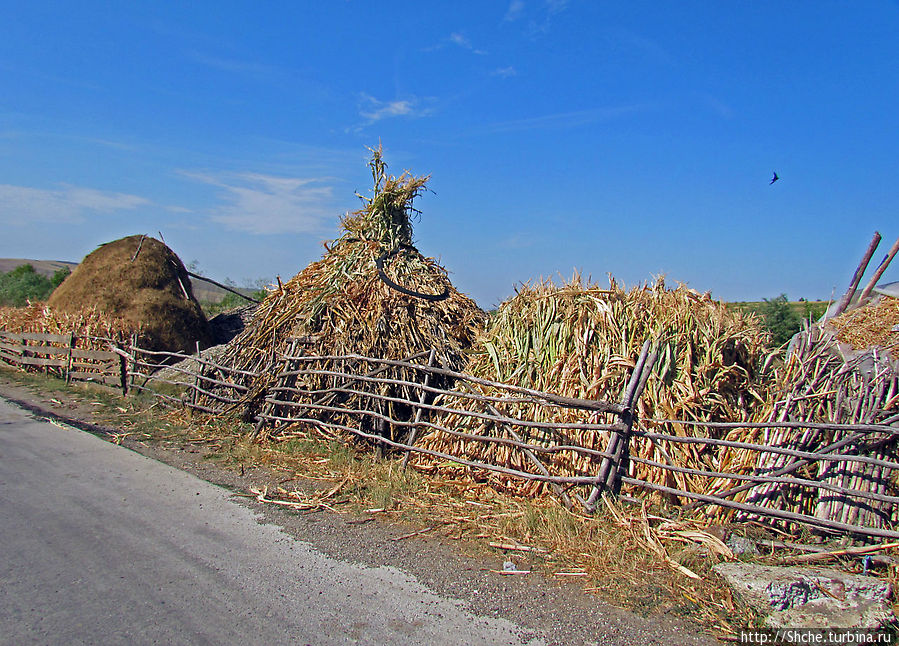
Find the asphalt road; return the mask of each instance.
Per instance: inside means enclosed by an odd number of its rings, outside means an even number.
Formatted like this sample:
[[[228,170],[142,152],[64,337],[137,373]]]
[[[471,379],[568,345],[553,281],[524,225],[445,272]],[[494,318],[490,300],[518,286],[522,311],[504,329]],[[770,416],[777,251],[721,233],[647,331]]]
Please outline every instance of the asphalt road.
[[[0,400],[0,644],[311,644],[543,644],[507,620],[474,616],[459,602],[435,594],[398,569],[365,567],[329,558],[273,526],[260,524],[253,511],[233,500],[227,490],[73,428],[42,421],[4,400]]]

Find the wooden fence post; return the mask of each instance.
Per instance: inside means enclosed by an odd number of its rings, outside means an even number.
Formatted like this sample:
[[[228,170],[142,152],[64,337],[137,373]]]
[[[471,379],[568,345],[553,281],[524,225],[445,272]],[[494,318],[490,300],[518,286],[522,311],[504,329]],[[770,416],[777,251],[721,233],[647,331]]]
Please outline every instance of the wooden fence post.
[[[76,342],[76,337],[74,331],[70,335],[64,378],[66,385],[71,385],[71,379],[70,375],[72,370],[73,360],[73,352]]]
[[[423,410],[420,405],[416,410],[414,418],[414,424],[410,429],[404,442],[411,447],[414,443],[418,432],[417,425],[421,420]],[[429,354],[428,363],[428,367],[433,367],[436,357],[436,349],[432,347]],[[408,449],[402,460],[401,466],[402,470],[406,468],[411,454],[411,449]],[[429,384],[431,376],[431,372],[427,372],[423,381],[423,386],[426,388]],[[419,404],[423,404],[427,396],[427,391],[423,389],[419,398]]]
[[[606,450],[607,456],[602,459],[593,488],[584,506],[587,511],[591,512],[595,510],[598,497],[605,491],[616,491],[620,484],[621,467],[629,454],[629,444],[634,417],[634,406],[645,385],[657,355],[657,348],[653,350],[650,362],[650,341],[648,338],[644,343],[639,357],[626,387],[623,399],[624,412],[620,415],[624,428],[622,432],[613,431]]]
[[[119,354],[120,379],[120,383],[123,396],[127,396],[129,383],[128,382],[129,377],[128,362],[125,353]]]
[[[192,409],[197,405],[198,391],[200,384],[200,374],[202,370],[201,357],[199,343],[197,340],[196,345],[196,373],[194,377],[194,387],[191,393],[191,407]]]
[[[126,391],[129,390],[134,383],[136,370],[134,369],[137,358],[137,351],[138,335],[135,333],[131,335],[130,344],[129,364],[126,368],[129,380],[126,385]]]

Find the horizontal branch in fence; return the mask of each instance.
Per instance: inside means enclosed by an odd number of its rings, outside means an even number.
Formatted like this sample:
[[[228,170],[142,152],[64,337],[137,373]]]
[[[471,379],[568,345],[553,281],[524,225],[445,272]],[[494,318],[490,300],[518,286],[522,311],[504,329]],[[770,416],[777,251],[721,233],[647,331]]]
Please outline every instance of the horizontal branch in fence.
[[[15,333],[0,331],[0,338],[6,338],[21,343],[24,341],[34,341],[48,343],[71,344],[72,334],[33,333],[27,332]]]
[[[176,405],[175,407],[179,408],[183,406],[187,406],[205,413],[212,415],[217,415],[222,413],[224,409],[217,409],[205,406],[195,403],[186,402],[178,398],[156,392],[138,385],[132,386],[139,390],[148,390],[153,393],[156,397],[166,402],[169,402]]]
[[[778,428],[791,428],[799,430],[807,429],[870,432],[880,432],[899,436],[899,428],[893,427],[888,424],[899,420],[891,418],[879,424],[844,424],[817,422],[780,421],[762,422],[722,422],[643,418],[642,423],[665,425],[681,425],[708,428],[731,429],[755,429]]]
[[[488,395],[461,390],[457,382],[452,389],[441,388],[424,383],[400,379],[355,374],[334,370],[304,369],[280,372],[275,375],[275,379],[284,379],[297,376],[320,376],[341,378],[350,381],[356,381],[405,387],[433,394],[491,404],[529,404],[547,407],[551,404],[545,400],[529,396],[514,396],[516,397]],[[303,392],[318,395],[342,392],[339,387],[332,387],[315,390],[307,390]],[[553,403],[552,406],[559,408],[559,404]]]
[[[621,477],[622,482],[631,486],[693,499],[699,501],[718,506],[751,513],[763,517],[771,517],[797,523],[815,526],[825,529],[860,535],[894,539],[899,538],[899,532],[895,531],[843,523],[822,519],[807,515],[723,499],[713,495],[695,493],[663,485],[652,483],[626,476]]]
[[[85,359],[99,361],[109,361],[118,360],[118,356],[115,352],[102,350],[95,350],[72,348],[71,351],[71,355],[73,359]]]
[[[538,475],[487,463],[483,463],[474,461],[433,450],[410,445],[392,440],[379,435],[368,433],[356,428],[331,422],[326,422],[313,418],[282,418],[267,414],[264,418],[291,423],[305,423],[313,426],[333,429],[347,432],[367,440],[383,444],[401,451],[410,451],[442,459],[459,465],[501,473],[527,480],[551,483],[580,485],[591,484],[595,481],[595,476],[552,476]]]
[[[329,389],[327,390],[350,395],[354,395],[366,398],[418,407],[431,411],[452,414],[495,422],[497,421],[518,426],[539,429],[578,430],[614,431],[623,429],[619,424],[600,424],[569,422],[541,422],[518,419],[510,417],[496,417],[489,414],[475,411],[470,411],[432,404],[414,402],[400,397],[393,397],[376,393],[346,388]],[[305,391],[293,387],[282,386],[270,388],[270,392],[286,392],[306,396],[317,393],[319,391]],[[295,403],[296,407],[301,408],[307,404]],[[454,395],[453,391],[446,391],[446,395]]]
[[[107,385],[114,386],[120,386],[121,382],[121,378],[117,371],[116,374],[80,371],[70,371],[68,374],[69,379],[72,380],[92,382],[101,382]]]
[[[133,347],[135,354],[167,357],[171,359],[177,359],[178,362],[186,360],[196,361],[205,366],[209,366],[220,370],[224,372],[254,378],[260,376],[259,373],[240,369],[223,366],[203,357],[163,351],[154,351]],[[156,369],[173,368],[178,367],[174,364],[160,363],[152,363],[138,359],[136,356],[132,356],[124,350],[117,348],[112,349],[120,356],[124,356],[135,363],[142,366]]]
[[[243,393],[249,390],[246,386],[224,381],[202,374],[170,365],[167,369],[201,381],[207,383],[234,390]],[[146,373],[132,370],[131,374],[139,378],[143,378],[155,382],[164,383],[172,385],[189,386],[193,385],[186,382],[161,377],[154,373]]]
[[[12,357],[7,357],[0,353],[0,356],[15,364],[25,365],[41,367],[50,367],[65,368],[68,364],[67,358],[59,359],[54,359],[35,357],[22,356]]]
[[[523,387],[480,378],[467,374],[436,366],[431,366],[404,361],[385,359],[377,359],[354,354],[347,355],[311,356],[289,356],[283,357],[291,361],[306,362],[324,360],[334,360],[351,359],[416,370],[422,372],[448,377],[452,379],[500,389],[511,392],[515,392],[540,399],[544,403],[556,404],[563,407],[620,414],[625,411],[625,407],[618,403],[604,401],[565,397]]]
[[[839,462],[844,461],[862,463],[885,467],[891,469],[899,469],[899,463],[862,456],[847,454],[830,453],[824,454],[780,447],[758,445],[750,443],[709,438],[671,435],[650,432],[634,429],[632,435],[653,440],[660,440],[681,443],[724,446],[734,448],[744,449],[761,453],[772,453],[810,459],[817,462]]]
[[[559,445],[547,446],[537,445],[505,438],[472,434],[452,429],[427,421],[401,421],[368,409],[352,409],[341,407],[317,404],[301,404],[284,400],[266,398],[266,403],[281,406],[304,408],[354,415],[363,415],[384,421],[397,426],[413,428],[419,426],[442,432],[458,438],[489,444],[504,445],[546,454],[565,452],[572,452],[595,458],[612,457],[607,452],[574,445]],[[267,414],[259,414],[258,417],[274,421],[289,422],[297,418]],[[498,421],[505,418],[497,416],[491,419]]]
[[[648,459],[631,456],[631,461],[662,470],[704,477],[747,481],[752,484],[761,483],[777,483],[801,486],[843,494],[849,496],[894,504],[899,503],[899,497],[846,488],[820,481],[793,477],[771,476],[756,474],[737,474],[690,468],[667,464]],[[720,492],[715,492],[715,496],[721,496]]]

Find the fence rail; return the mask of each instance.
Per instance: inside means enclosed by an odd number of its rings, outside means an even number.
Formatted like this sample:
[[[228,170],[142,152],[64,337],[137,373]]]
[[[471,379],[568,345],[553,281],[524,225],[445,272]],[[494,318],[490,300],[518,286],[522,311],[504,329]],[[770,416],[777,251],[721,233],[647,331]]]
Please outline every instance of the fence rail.
[[[296,426],[311,428],[330,437],[352,436],[402,454],[404,465],[412,454],[524,482],[544,483],[567,505],[577,504],[592,512],[601,493],[642,490],[664,496],[686,508],[730,510],[738,518],[785,524],[798,523],[827,531],[896,539],[899,503],[899,416],[885,411],[879,424],[838,424],[785,421],[757,422],[704,422],[670,419],[636,419],[635,408],[652,368],[655,355],[646,343],[619,403],[565,397],[484,379],[434,365],[434,352],[426,350],[398,360],[353,355],[307,355],[316,339],[298,339],[291,352],[275,356],[265,375],[229,367],[211,356],[153,351],[106,341],[109,350],[81,349],[76,335],[12,334],[0,331],[0,361],[29,370],[50,372],[70,380],[96,381],[128,390],[149,391],[168,405],[216,415],[247,407],[249,400],[257,431],[289,433]],[[712,437],[711,433],[771,429],[820,433],[830,439],[814,450]],[[487,454],[503,452],[503,459],[476,459],[462,451],[440,450],[420,443],[426,435],[445,437],[452,447],[465,442],[488,447]],[[689,465],[671,457],[677,446],[692,446],[706,457]],[[604,439],[604,447],[582,445],[569,438],[586,431]],[[741,456],[743,468],[725,468],[723,456]],[[471,432],[471,426],[492,429],[492,433]]]

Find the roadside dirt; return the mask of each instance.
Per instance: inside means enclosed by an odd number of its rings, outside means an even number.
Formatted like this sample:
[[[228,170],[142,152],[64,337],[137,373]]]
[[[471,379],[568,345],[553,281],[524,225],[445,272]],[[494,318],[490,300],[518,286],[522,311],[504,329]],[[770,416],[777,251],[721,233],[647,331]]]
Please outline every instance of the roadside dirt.
[[[206,458],[209,452],[203,445],[138,441],[101,422],[89,390],[51,390],[19,381],[9,370],[0,370],[0,395],[39,416],[66,423],[197,476],[234,492],[235,500],[253,509],[259,516],[259,522],[277,525],[287,534],[334,558],[371,566],[391,566],[408,573],[439,594],[460,600],[475,613],[508,619],[541,636],[549,645],[607,644],[635,645],[714,644],[721,643],[680,618],[662,614],[644,617],[609,606],[581,589],[577,583],[549,579],[537,573],[507,577],[496,573],[510,557],[468,542],[413,534],[418,528],[390,521],[381,515],[359,515],[326,511],[300,512],[256,501],[250,490],[279,486],[285,482],[285,472],[257,466],[229,468]],[[318,488],[322,484],[288,475],[292,486]],[[517,562],[522,570],[527,563]]]

